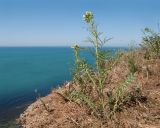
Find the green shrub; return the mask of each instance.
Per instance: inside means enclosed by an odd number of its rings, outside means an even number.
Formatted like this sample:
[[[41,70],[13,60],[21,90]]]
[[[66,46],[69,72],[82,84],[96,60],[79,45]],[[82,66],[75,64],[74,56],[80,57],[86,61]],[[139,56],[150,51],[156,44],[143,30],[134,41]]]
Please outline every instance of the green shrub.
[[[156,32],[149,28],[145,28],[144,31],[144,36],[142,41],[141,46],[145,51],[145,58],[148,59],[152,58],[159,59],[160,59],[160,34]]]

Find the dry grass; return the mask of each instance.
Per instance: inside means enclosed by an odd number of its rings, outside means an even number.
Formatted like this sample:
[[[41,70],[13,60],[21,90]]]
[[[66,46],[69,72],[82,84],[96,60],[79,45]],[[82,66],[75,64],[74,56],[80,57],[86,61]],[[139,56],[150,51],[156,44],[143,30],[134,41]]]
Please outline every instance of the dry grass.
[[[48,108],[54,111],[48,112],[44,109],[42,103],[38,100],[29,106],[25,112],[21,115],[18,121],[23,127],[28,128],[159,128],[160,124],[160,65],[160,59],[148,60],[143,59],[143,52],[136,52],[136,56],[137,60],[136,62],[137,66],[137,70],[134,75],[134,80],[132,84],[129,89],[131,92],[137,84],[141,91],[141,92],[136,98],[137,101],[129,104],[124,105],[122,111],[116,112],[112,118],[113,119],[99,119],[92,115],[85,106],[75,102],[69,100],[65,98],[65,94],[69,87],[67,84],[58,89],[54,90],[47,96],[42,99]],[[116,89],[124,80],[129,72],[128,66],[125,59],[125,55],[120,58],[115,67],[108,73],[108,77],[104,91],[105,94],[111,89]],[[148,67],[147,71],[144,67]],[[71,86],[76,88],[76,85]]]

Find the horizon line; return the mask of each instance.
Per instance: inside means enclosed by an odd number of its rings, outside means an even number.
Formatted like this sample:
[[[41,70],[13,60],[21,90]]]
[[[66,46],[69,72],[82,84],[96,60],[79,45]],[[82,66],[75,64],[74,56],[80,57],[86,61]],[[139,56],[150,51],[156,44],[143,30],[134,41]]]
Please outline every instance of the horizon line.
[[[0,46],[0,48],[1,48],[5,47],[3,48],[8,47],[71,47],[72,45],[71,46],[67,45],[55,45],[47,46],[49,45],[40,46],[36,45],[38,46],[32,45],[34,46],[30,45],[26,46],[20,45],[16,45],[18,46]],[[103,46],[106,47],[130,47],[128,46]],[[95,46],[85,45],[80,45],[78,46],[85,47],[93,47]]]

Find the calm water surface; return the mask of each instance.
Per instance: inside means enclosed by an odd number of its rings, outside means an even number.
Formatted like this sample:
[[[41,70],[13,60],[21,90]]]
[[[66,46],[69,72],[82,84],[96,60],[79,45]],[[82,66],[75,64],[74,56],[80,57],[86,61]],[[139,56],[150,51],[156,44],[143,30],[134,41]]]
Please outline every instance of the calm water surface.
[[[67,47],[1,47],[0,50],[0,128],[12,126],[14,125],[14,120],[18,117],[21,112],[23,112],[27,105],[35,101],[36,97],[34,90],[36,89],[40,92],[42,96],[47,95],[51,90],[51,89],[56,87],[67,81],[71,80],[71,75],[70,70],[73,64],[73,52],[71,48]],[[119,48],[110,48],[114,52]],[[90,59],[91,63],[94,60]],[[86,57],[90,58],[87,54]],[[19,126],[14,126],[17,127]]]

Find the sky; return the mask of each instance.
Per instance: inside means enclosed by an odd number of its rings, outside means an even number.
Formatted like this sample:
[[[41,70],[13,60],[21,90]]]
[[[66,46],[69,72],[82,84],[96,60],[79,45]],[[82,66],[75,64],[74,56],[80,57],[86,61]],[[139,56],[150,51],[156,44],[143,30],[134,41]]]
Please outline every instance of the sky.
[[[86,25],[83,20],[82,16],[86,10],[93,11],[95,20],[98,25],[99,32],[103,32],[103,35],[108,38],[113,38],[106,44],[109,46],[128,46],[129,43],[139,44],[143,35],[142,30],[146,27],[150,27],[156,30],[157,28],[157,24],[160,20],[160,0],[0,0],[0,46],[70,46],[75,43],[77,43],[80,45],[90,45],[84,41],[89,35],[86,29]]]

